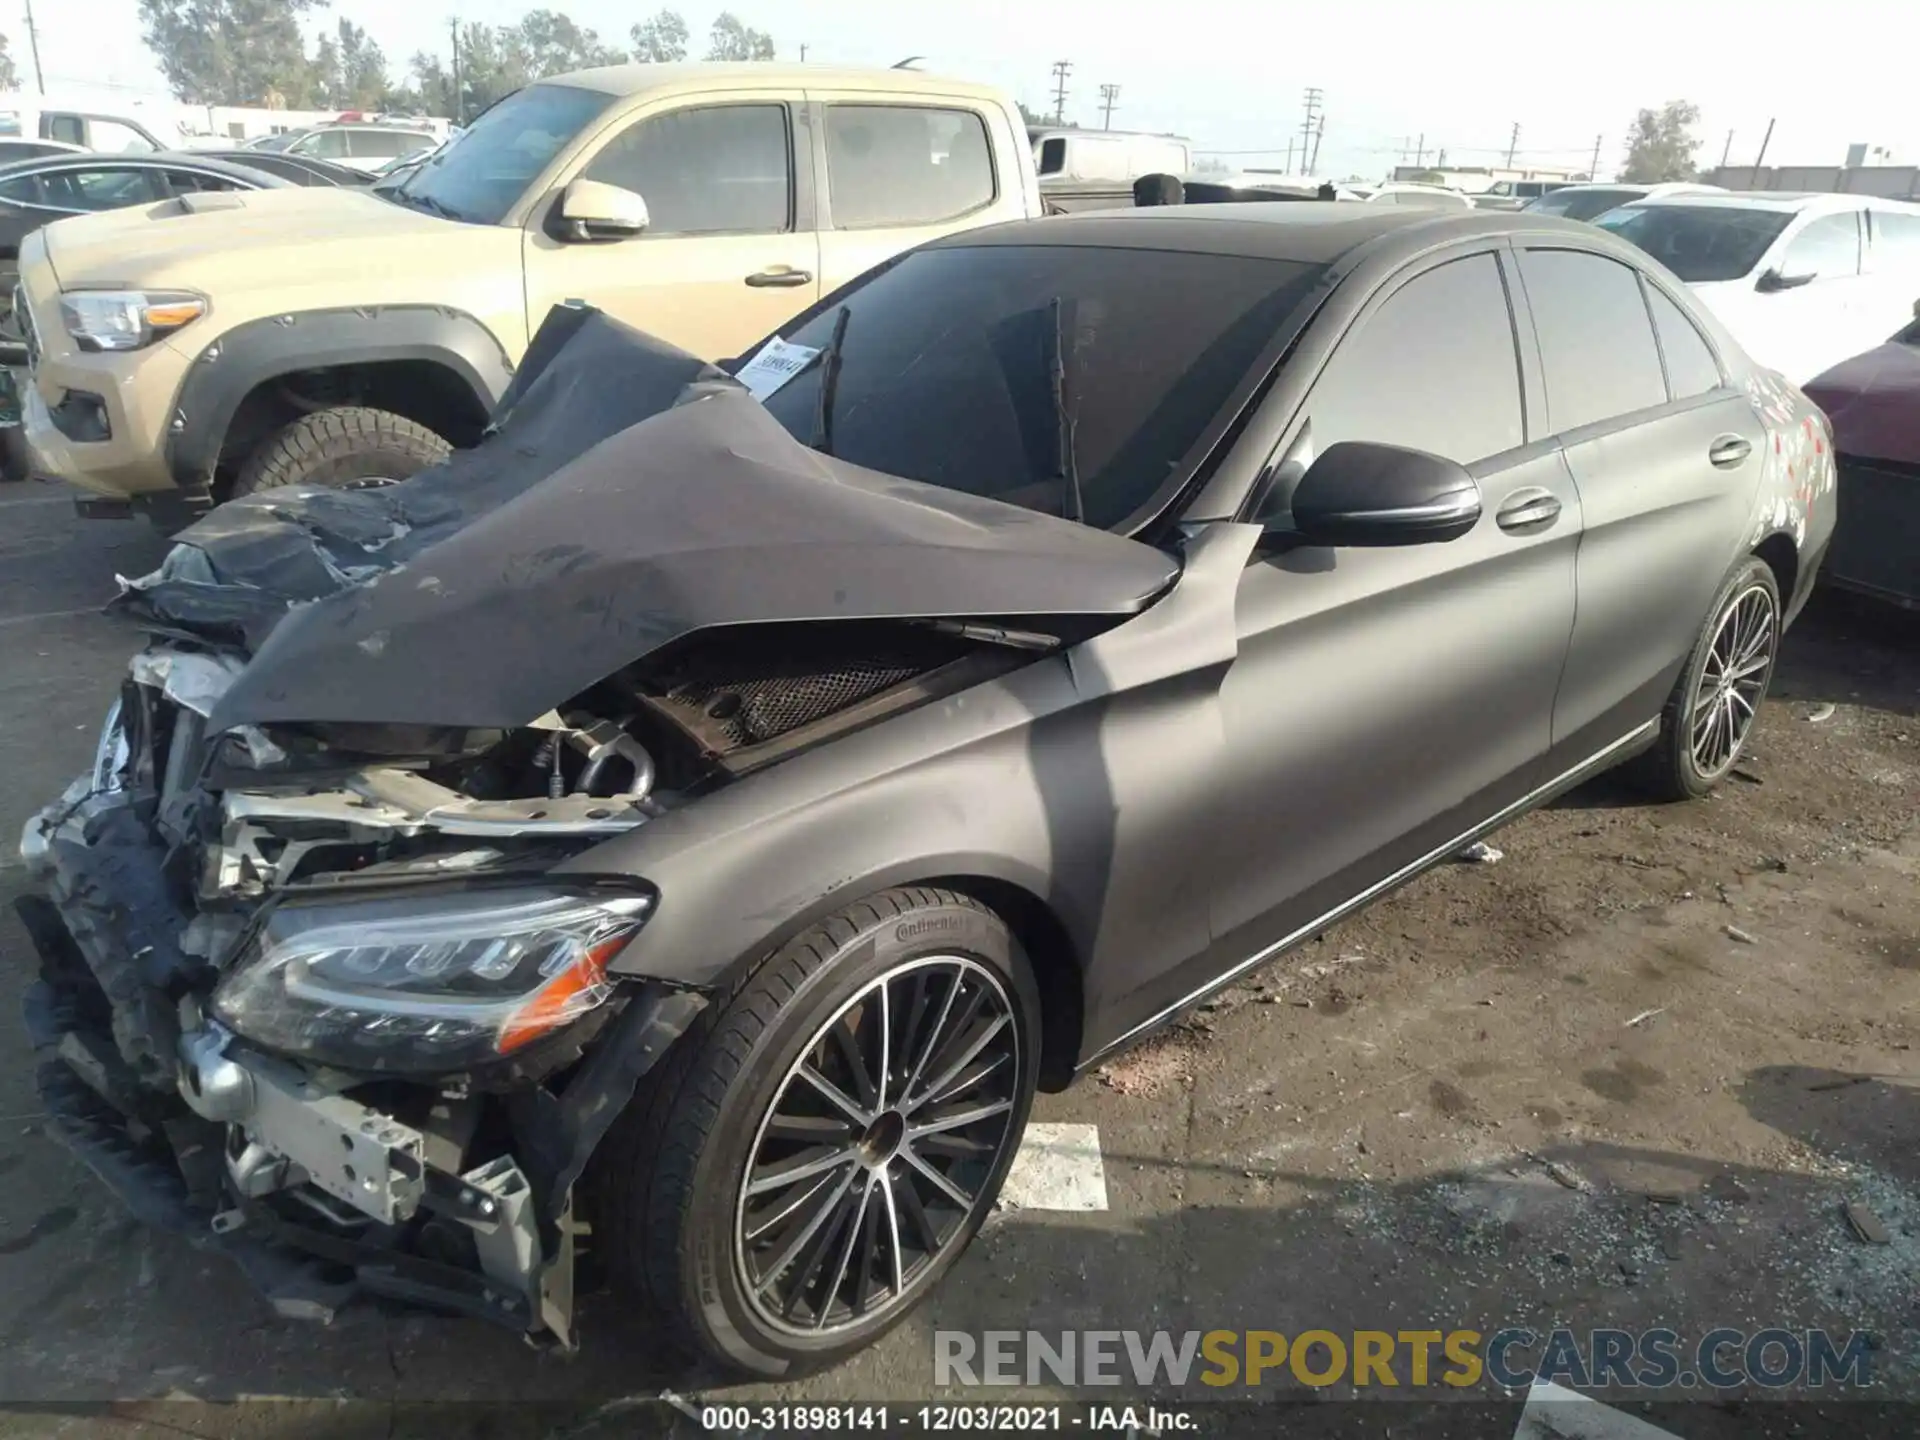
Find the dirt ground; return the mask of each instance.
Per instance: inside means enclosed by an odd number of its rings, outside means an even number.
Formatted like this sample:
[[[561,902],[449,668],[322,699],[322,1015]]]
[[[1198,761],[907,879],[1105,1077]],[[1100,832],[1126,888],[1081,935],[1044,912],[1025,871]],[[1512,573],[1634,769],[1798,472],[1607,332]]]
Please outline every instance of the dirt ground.
[[[879,1345],[830,1373],[786,1386],[737,1389],[727,1399],[916,1399],[932,1394],[934,1329],[1476,1329],[1667,1325],[1693,1339],[1718,1326],[1869,1331],[1878,1397],[1920,1402],[1920,767],[1920,617],[1823,594],[1789,638],[1771,703],[1737,777],[1706,802],[1655,808],[1604,780],[1494,836],[1501,860],[1448,865],[1270,967],[1167,1036],[1037,1107],[1035,1119],[1098,1125],[1110,1208],[1092,1213],[1003,1212],[934,1300]],[[0,1316],[0,1432],[122,1434],[143,1421],[191,1435],[642,1433],[626,1403],[703,1383],[666,1367],[602,1296],[585,1302],[583,1349],[556,1355],[468,1322],[355,1308],[323,1330],[274,1320],[221,1261],[138,1229],[41,1130],[12,1004],[0,1006]],[[52,492],[1,486],[0,569],[0,824],[8,834],[81,763],[130,640],[85,609],[159,551],[126,527],[76,524]],[[1680,1396],[1658,1423],[1686,1436],[1914,1432],[1914,1411],[1876,1431],[1857,1402],[1784,1410],[1759,1390]],[[0,919],[0,990],[17,994],[28,960],[12,915]],[[546,1403],[556,1410],[439,1411],[448,1401]],[[1860,1239],[1841,1213],[1853,1204],[1879,1221],[1885,1244]],[[9,849],[0,865],[0,901],[23,883]],[[1343,1411],[1388,1417],[1393,1399],[1365,1398]],[[122,1401],[113,1420],[58,1406]],[[1301,1399],[1292,1382],[1260,1398]]]

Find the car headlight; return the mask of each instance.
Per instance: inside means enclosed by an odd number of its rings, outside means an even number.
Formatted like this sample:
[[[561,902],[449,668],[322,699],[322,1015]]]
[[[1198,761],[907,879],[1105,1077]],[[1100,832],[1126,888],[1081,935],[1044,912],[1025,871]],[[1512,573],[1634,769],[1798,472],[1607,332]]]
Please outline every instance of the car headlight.
[[[605,968],[641,928],[654,903],[644,894],[613,896],[515,888],[279,905],[254,933],[247,953],[219,984],[211,1001],[214,1014],[233,1031],[258,1045],[312,1062],[365,1072],[417,1075],[446,1074],[501,1060],[579,1020],[613,994]]]
[[[205,315],[208,305],[204,297],[183,291],[64,291],[59,302],[65,328],[83,351],[126,351],[139,349]]]

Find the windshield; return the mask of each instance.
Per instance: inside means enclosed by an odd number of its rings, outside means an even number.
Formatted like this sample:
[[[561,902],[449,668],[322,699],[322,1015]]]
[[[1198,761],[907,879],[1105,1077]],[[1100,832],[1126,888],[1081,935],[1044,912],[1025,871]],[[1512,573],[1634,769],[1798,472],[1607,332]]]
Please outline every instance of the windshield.
[[[284,151],[311,132],[304,130],[295,130],[277,134],[254,142],[248,147],[268,151]]]
[[[824,350],[830,344],[843,307],[847,316],[831,415],[832,454],[868,468],[1057,515],[1073,513],[1052,382],[1056,315],[1076,471],[1086,524],[1107,529],[1138,519],[1184,478],[1182,463],[1262,354],[1300,310],[1323,268],[1282,260],[1116,248],[985,245],[933,249],[909,254],[830,306],[782,332],[790,343]],[[816,362],[764,401],[775,418],[803,444],[815,441],[824,363]]]
[[[1793,217],[1792,212],[1703,205],[1626,205],[1596,219],[1595,223],[1636,244],[1688,284],[1739,280],[1750,274]]]
[[[565,145],[610,104],[613,97],[600,91],[555,84],[538,84],[522,90],[493,105],[457,139],[440,150],[400,185],[380,191],[388,197],[453,219],[482,224],[498,224]]]
[[[1559,190],[1542,195],[1524,207],[1529,213],[1560,216],[1573,220],[1590,221],[1619,206],[1629,204],[1642,198],[1645,192],[1634,188],[1600,188],[1589,190]]]

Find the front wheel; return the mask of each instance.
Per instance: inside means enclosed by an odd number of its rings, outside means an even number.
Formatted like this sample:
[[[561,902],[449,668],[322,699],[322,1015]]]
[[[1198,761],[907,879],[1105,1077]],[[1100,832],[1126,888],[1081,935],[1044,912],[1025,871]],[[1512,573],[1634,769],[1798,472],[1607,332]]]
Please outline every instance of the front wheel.
[[[390,412],[365,407],[345,406],[322,409],[302,416],[267,438],[243,463],[230,493],[235,497],[293,485],[345,488],[402,480],[445,460],[453,449],[445,439],[419,423]]]
[[[1748,558],[1720,589],[1662,716],[1663,731],[1659,743],[1636,762],[1637,779],[1658,799],[1681,800],[1701,797],[1731,772],[1747,744],[1772,675],[1781,632],[1782,605],[1772,569],[1759,558]]]
[[[690,1034],[619,1126],[605,1156],[600,1224],[613,1266],[669,1334],[731,1373],[772,1377],[816,1369],[869,1344],[917,1306],[958,1259],[991,1209],[1024,1130],[1038,1074],[1039,1002],[1028,960],[1002,920],[969,896],[908,887],[885,892],[838,912],[767,959]]]

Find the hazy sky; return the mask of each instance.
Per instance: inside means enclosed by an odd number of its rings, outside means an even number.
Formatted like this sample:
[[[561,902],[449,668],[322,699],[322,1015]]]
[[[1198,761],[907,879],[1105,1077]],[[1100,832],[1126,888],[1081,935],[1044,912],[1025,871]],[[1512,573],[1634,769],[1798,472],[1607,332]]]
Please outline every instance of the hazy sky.
[[[1281,149],[1299,132],[1305,87],[1322,89],[1327,118],[1321,172],[1378,174],[1423,133],[1429,158],[1443,145],[1452,164],[1502,161],[1514,123],[1520,124],[1519,158],[1584,169],[1600,136],[1602,175],[1617,165],[1634,111],[1682,97],[1702,108],[1702,163],[1718,164],[1730,130],[1734,161],[1752,160],[1770,117],[1778,119],[1767,158],[1788,163],[1840,163],[1850,141],[1892,147],[1902,161],[1920,161],[1920,111],[1913,106],[1913,47],[1899,42],[1898,6],[1881,0],[1829,0],[1817,6],[1710,0],[1457,1],[1447,6],[1392,0],[1268,3],[1197,0],[1151,7],[1090,0],[987,0],[934,4],[894,0],[737,0],[736,14],[773,34],[784,60],[806,43],[810,60],[884,65],[920,53],[927,69],[999,83],[1036,108],[1051,108],[1050,63],[1071,59],[1067,116],[1096,124],[1099,84],[1121,86],[1114,126],[1179,131],[1207,150]],[[90,80],[151,92],[161,83],[138,33],[137,0],[39,0],[37,18],[50,91]],[[366,27],[398,71],[416,49],[447,50],[447,20],[512,21],[532,5],[510,0],[336,0],[332,11]],[[612,42],[657,6],[657,1],[576,0],[553,4]],[[0,24],[24,79],[29,74],[20,0],[0,0]],[[679,6],[699,43],[719,5]],[[1278,154],[1234,156],[1230,164],[1280,164]]]

